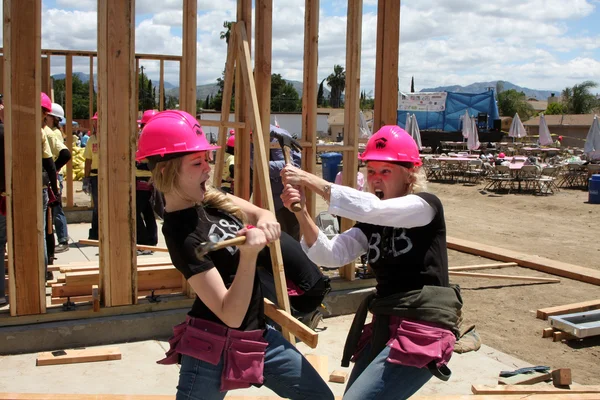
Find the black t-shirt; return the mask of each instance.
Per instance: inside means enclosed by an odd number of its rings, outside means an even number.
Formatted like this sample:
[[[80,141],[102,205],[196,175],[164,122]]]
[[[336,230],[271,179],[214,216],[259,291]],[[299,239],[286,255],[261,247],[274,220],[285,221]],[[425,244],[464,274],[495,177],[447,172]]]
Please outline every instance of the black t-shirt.
[[[418,195],[428,203],[435,211],[434,219],[427,225],[409,229],[388,227],[362,223],[354,225],[363,232],[369,241],[368,260],[377,280],[377,291],[379,296],[386,297],[395,293],[421,289],[424,285],[449,287],[445,218],[441,202],[435,195],[428,193],[419,193]]]
[[[231,247],[215,251],[208,254],[201,260],[196,257],[195,250],[200,244],[209,240],[209,236],[215,234],[222,240],[234,238],[238,230],[244,226],[236,217],[217,209],[199,206],[178,211],[165,213],[162,231],[174,266],[188,279],[197,274],[216,268],[221,276],[226,287],[229,288],[233,282],[237,270],[240,257],[240,253],[238,247]],[[263,299],[258,276],[255,275],[253,290],[249,306],[241,326],[236,329],[245,330],[263,329],[265,325]],[[197,297],[188,315],[226,325]]]

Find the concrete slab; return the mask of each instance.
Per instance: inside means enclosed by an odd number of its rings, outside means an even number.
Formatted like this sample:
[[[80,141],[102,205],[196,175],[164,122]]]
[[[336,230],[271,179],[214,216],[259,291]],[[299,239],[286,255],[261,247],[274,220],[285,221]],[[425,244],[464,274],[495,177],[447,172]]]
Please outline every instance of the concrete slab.
[[[35,367],[36,354],[29,354],[0,357],[0,392],[77,393],[128,394],[175,394],[178,377],[178,366],[164,366],[154,363],[163,356],[167,348],[167,342],[153,340],[118,345],[123,355],[122,360],[82,364]],[[453,375],[449,382],[443,382],[434,378],[418,392],[427,396],[469,394],[472,383],[485,384],[496,384],[498,373],[502,370],[515,369],[530,365],[522,361],[484,346],[477,352],[454,355],[450,363]],[[340,368],[341,356],[346,334],[352,321],[353,315],[326,318],[322,324],[319,345],[316,349],[311,349],[300,343],[297,348],[305,354],[320,354],[328,357],[329,372]],[[232,391],[230,396],[275,396],[270,389],[264,387]],[[334,383],[328,383],[336,397],[342,395],[345,385]]]

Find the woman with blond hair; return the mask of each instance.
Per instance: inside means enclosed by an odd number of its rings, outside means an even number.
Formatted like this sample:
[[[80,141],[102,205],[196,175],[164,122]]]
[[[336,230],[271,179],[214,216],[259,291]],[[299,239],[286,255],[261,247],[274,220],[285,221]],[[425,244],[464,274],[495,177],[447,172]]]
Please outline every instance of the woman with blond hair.
[[[433,376],[447,381],[451,372],[446,365],[451,356],[455,341],[456,324],[462,304],[458,290],[449,286],[444,213],[439,197],[424,191],[426,182],[422,170],[418,148],[411,136],[398,126],[384,126],[370,138],[360,159],[366,163],[368,193],[353,188],[332,184],[318,177],[288,165],[280,172],[285,186],[282,199],[287,208],[299,201],[303,210],[296,212],[303,237],[301,243],[310,259],[321,266],[338,267],[352,262],[365,253],[377,280],[376,291],[360,305],[347,338],[341,366],[348,366],[350,361],[355,362],[343,399],[402,399],[410,397]],[[330,239],[318,229],[304,206],[303,190],[311,190],[321,195],[329,204],[329,213],[358,221],[354,227]],[[373,313],[373,322],[365,325],[367,310]]]
[[[216,148],[208,143],[198,122],[188,113],[181,111],[165,111],[155,115],[144,128],[139,139],[136,160],[148,160],[154,186],[164,194],[165,206],[163,233],[173,264],[185,277],[197,296],[185,322],[175,327],[167,357],[158,362],[164,364],[182,363],[176,399],[223,399],[229,390],[264,384],[282,397],[296,399],[334,399],[331,391],[306,359],[274,329],[266,325],[260,283],[255,272],[259,253],[266,244],[279,238],[280,228],[273,214],[237,197],[229,195],[207,186],[210,171],[209,153]],[[242,235],[246,237],[244,244],[215,251],[199,258],[196,253],[197,248],[204,242],[234,238]]]

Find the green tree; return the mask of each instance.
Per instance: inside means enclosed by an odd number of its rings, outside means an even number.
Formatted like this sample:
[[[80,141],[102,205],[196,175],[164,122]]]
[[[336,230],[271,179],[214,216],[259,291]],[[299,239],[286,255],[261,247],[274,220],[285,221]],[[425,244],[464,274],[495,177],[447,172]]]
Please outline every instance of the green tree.
[[[324,88],[323,86],[325,79],[323,79],[320,84],[318,89],[317,100],[317,105],[319,106],[323,106],[324,102]]]
[[[498,93],[498,106],[501,116],[513,116],[517,112],[522,120],[527,120],[536,113],[532,106],[528,102],[524,92],[519,92],[514,89],[509,90]]]
[[[328,86],[331,88],[331,104],[333,108],[340,108],[342,105],[341,96],[345,89],[345,73],[344,68],[340,65],[334,65],[334,72],[326,78]]]
[[[280,74],[272,74],[271,79],[271,111],[276,112],[293,112],[301,110],[301,105],[298,93],[291,83],[285,81]]]
[[[228,45],[231,32],[233,21],[224,21],[223,26],[226,30],[227,31],[221,31],[220,34],[220,39],[225,40]]]
[[[415,92],[414,81],[414,77],[415,76],[411,77],[411,93],[414,93]]]
[[[153,96],[154,89],[151,81],[148,77],[143,71],[143,67],[140,67],[141,71],[138,77],[139,82],[138,89],[138,111],[142,111],[154,109],[156,104],[155,98]]]
[[[566,109],[566,112],[570,114],[584,114],[591,113],[593,109],[599,106],[599,102],[594,94],[589,91],[599,85],[595,82],[591,81],[586,81],[582,83],[574,85],[572,88],[566,87],[562,93],[562,102]]]
[[[548,105],[546,111],[543,113],[546,115],[558,115],[565,114],[566,108],[565,110],[565,106],[562,103],[556,102]]]
[[[83,82],[78,74],[74,74],[72,77],[72,119],[86,119],[90,118],[89,111],[89,82]],[[56,79],[54,83],[55,102],[65,107],[66,98],[65,83],[65,79]],[[97,98],[95,91],[94,90],[93,99],[94,106],[93,109],[96,110]]]

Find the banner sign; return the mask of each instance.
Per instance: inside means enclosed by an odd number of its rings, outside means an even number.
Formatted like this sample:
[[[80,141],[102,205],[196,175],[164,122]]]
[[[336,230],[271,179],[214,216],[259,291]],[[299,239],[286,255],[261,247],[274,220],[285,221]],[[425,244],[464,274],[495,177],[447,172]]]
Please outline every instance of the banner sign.
[[[418,111],[425,111],[438,112],[445,111],[446,100],[447,96],[446,92],[426,92],[422,93],[399,94],[398,110],[403,111],[409,111],[413,112]]]

